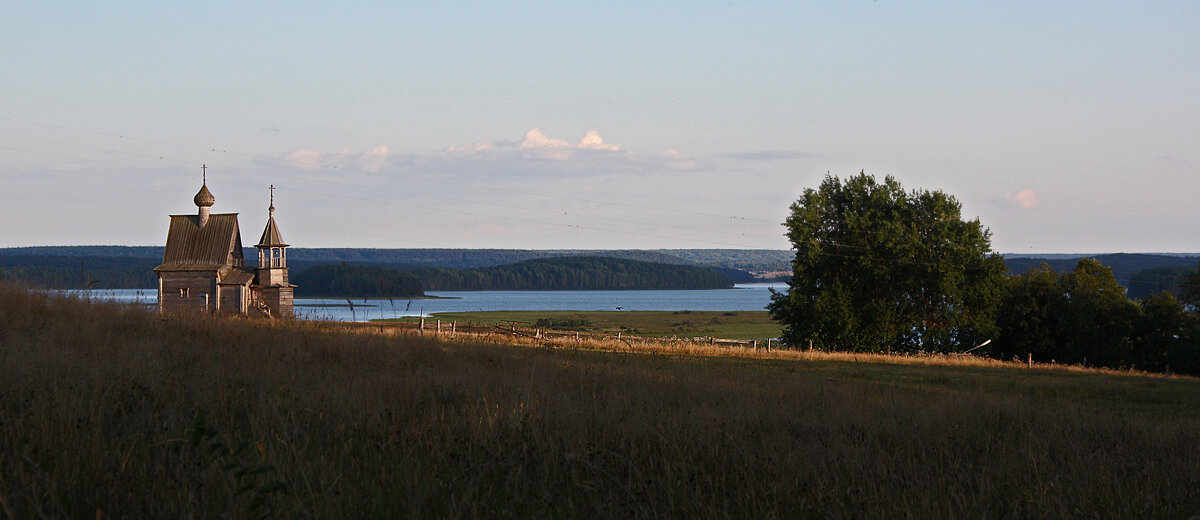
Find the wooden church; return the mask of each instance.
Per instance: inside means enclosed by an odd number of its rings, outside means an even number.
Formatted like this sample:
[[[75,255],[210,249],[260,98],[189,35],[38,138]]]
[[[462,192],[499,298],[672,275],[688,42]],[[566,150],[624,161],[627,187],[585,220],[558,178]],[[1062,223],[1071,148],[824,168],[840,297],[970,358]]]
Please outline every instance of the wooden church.
[[[206,187],[206,175],[194,199],[198,212],[190,215],[171,215],[163,263],[154,269],[158,277],[158,299],[160,311],[200,311],[223,315],[244,315],[289,318],[293,316],[293,285],[289,284],[286,253],[288,244],[284,243],[274,217],[273,190],[272,186],[266,226],[258,243],[258,262],[256,267],[247,267],[236,213],[210,213],[216,199]]]

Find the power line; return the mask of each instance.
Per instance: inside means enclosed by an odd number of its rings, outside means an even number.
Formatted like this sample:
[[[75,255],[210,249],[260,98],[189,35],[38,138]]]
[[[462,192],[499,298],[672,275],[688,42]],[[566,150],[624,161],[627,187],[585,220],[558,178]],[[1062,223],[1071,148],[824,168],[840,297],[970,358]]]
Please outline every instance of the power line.
[[[610,233],[675,240],[748,249],[759,249],[749,245],[715,241],[683,238],[675,236],[610,229],[592,226],[549,222],[539,220],[496,215],[405,203],[316,192],[293,188],[286,190],[315,196],[406,207],[438,212],[442,212],[488,218],[497,218],[546,226],[552,226]],[[874,262],[933,267],[946,265],[941,263],[919,261],[895,256],[891,257],[867,254],[856,255],[823,251],[813,251],[820,256],[861,260],[866,259]],[[126,164],[24,149],[0,145],[0,149],[53,157],[67,160],[80,161],[126,168],[134,168],[157,173],[159,170]],[[813,240],[818,244],[824,246],[860,250],[866,253],[876,250],[871,246],[825,240]],[[1195,287],[1198,285],[1152,280],[1138,281],[1162,286]],[[112,151],[116,153],[184,163],[185,161],[126,152]],[[1141,271],[1119,270],[1108,267],[1114,274],[1131,275]],[[233,180],[224,180],[230,184],[258,187],[257,184]],[[954,264],[954,267],[964,270],[982,270],[982,268]],[[351,184],[327,181],[334,184],[341,184],[351,187],[368,188]],[[863,230],[863,234],[874,234],[883,232],[872,230]],[[241,171],[249,173],[256,173],[234,168],[225,168],[229,171]],[[1078,258],[1089,258],[1092,256],[1084,255]]]
[[[694,211],[542,193],[473,183],[457,182],[392,172],[385,175],[424,182],[517,194],[561,201],[582,202],[616,207],[718,218],[731,220],[780,224],[777,220]],[[0,120],[130,141],[136,141],[204,152],[238,156],[256,161],[265,161],[287,166],[294,166],[281,158],[233,151],[221,147],[201,146],[62,125],[15,118],[0,115]],[[472,215],[547,225],[694,242],[758,249],[758,247],[715,241],[691,239],[672,236],[541,221],[514,217],[459,211],[460,215]],[[146,154],[75,144],[70,144],[24,136],[9,136],[46,143],[184,164],[193,162],[170,158],[164,155]],[[652,225],[664,228],[747,237],[748,233],[682,226],[670,226],[638,220],[592,215],[577,215],[586,218],[644,225]],[[492,202],[423,194],[423,197],[494,207],[572,216],[568,210],[549,211],[525,206],[504,205]],[[17,148],[0,145],[1,149],[78,161],[155,171],[149,168]],[[360,190],[383,191],[405,194],[410,193],[394,189],[321,179],[308,179],[302,180],[331,184]],[[366,170],[334,165],[318,167],[326,171],[343,171],[364,174],[377,174]],[[443,208],[407,204],[404,206],[437,211],[449,211]],[[228,172],[262,173],[235,167],[224,167]],[[857,230],[850,233],[870,235],[884,232],[875,230]],[[305,192],[316,196],[355,199],[351,197],[340,197],[327,193]],[[1029,245],[1029,249],[1057,250],[1067,254],[1071,251]],[[843,247],[862,247],[841,243]],[[906,234],[914,231],[904,228]],[[283,175],[293,175],[285,170]]]
[[[402,204],[392,201],[384,201],[359,197],[354,197],[309,191],[292,188],[286,191],[291,191],[326,198],[334,198],[393,205],[424,210],[482,217],[492,219],[501,219],[542,225],[654,238],[660,238],[679,241],[716,245],[746,249],[761,249],[750,245],[699,239],[685,238],[676,236],[612,229],[583,225],[558,223],[508,216],[503,216],[428,206],[424,206],[407,203]],[[23,149],[0,145],[0,149],[5,149],[20,152],[59,158],[68,160],[79,161],[157,172],[153,169],[104,161]],[[223,181],[237,185],[252,186],[258,186],[250,183],[235,181]]]
[[[776,220],[753,217],[736,216],[652,206],[568,196],[545,194],[527,190],[518,190],[492,186],[443,180],[391,172],[386,175],[452,186],[491,190],[558,200],[566,200],[627,208],[736,220],[753,221],[778,224]],[[127,140],[131,140],[202,151],[232,155],[260,161],[269,161],[288,166],[293,166],[285,160],[276,157],[236,152],[223,148],[183,144],[131,136],[125,134],[99,131],[0,116],[0,119],[18,123],[40,126]],[[359,173],[374,174],[374,172],[340,166],[318,166],[322,169],[348,171]]]
[[[643,225],[648,225],[646,221],[594,215],[578,215],[566,210],[545,210],[535,207],[509,205],[493,202],[422,193],[420,197],[479,205],[483,205],[512,210],[540,212],[555,215],[572,215],[615,222]],[[11,138],[69,147],[98,151],[110,154],[118,154],[191,165],[192,161],[169,158],[163,155],[150,155],[104,148],[10,134],[0,134]],[[412,192],[383,187],[367,186],[341,181],[334,181],[326,179],[308,179],[312,181],[371,191],[385,191],[412,196]],[[677,225],[666,226],[657,223],[653,224],[664,228],[745,237],[749,235],[745,232],[728,231]],[[222,168],[226,172],[261,173],[243,168],[226,166]],[[27,150],[19,150],[29,153],[42,154],[44,153]],[[285,171],[283,175],[293,175]],[[322,193],[317,195],[324,196],[328,194]]]

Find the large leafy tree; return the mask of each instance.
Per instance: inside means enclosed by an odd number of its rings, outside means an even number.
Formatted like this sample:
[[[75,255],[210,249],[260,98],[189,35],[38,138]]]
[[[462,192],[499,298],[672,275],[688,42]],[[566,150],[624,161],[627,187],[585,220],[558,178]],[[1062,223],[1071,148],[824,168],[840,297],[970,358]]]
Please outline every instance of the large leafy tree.
[[[998,314],[1001,334],[991,350],[992,355],[1003,358],[1014,356],[1022,358],[1031,353],[1036,360],[1091,364],[1114,367],[1136,366],[1140,357],[1135,344],[1135,330],[1144,321],[1138,305],[1127,297],[1125,289],[1119,285],[1111,269],[1092,258],[1080,259],[1071,273],[1057,274],[1045,264],[1012,278]],[[1155,300],[1154,305],[1165,303]]]
[[[1200,310],[1200,261],[1195,269],[1189,272],[1180,277],[1179,283],[1181,290],[1181,299],[1184,303],[1189,305],[1195,310]]]
[[[951,351],[967,349],[995,335],[994,314],[1005,287],[1005,265],[1001,256],[990,253],[990,232],[977,220],[963,220],[959,201],[940,191],[906,190],[890,175],[881,182],[863,172],[844,180],[828,175],[818,189],[808,189],[792,206],[785,226],[796,255],[788,292],[774,294],[768,310],[784,327],[782,341],[795,347],[811,342],[825,349],[860,351]]]
[[[1149,370],[1200,374],[1200,316],[1186,311],[1184,304],[1167,291],[1149,295],[1139,301],[1132,300],[1118,283],[1112,270],[1095,259],[1080,259],[1072,271],[1060,275],[1043,264],[1010,279],[1008,291],[997,314],[1001,332],[989,353],[1001,358],[1033,356],[1035,360],[1126,368],[1134,367]]]

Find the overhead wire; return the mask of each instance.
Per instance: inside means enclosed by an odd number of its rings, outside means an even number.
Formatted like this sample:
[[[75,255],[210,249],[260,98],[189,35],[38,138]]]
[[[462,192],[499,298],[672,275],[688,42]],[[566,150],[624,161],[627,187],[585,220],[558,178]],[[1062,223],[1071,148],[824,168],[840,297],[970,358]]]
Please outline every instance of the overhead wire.
[[[565,200],[636,209],[736,220],[753,221],[778,224],[776,220],[762,218],[720,214],[656,206],[644,205],[560,195],[544,194],[529,190],[520,190],[438,179],[392,172],[388,175],[439,184],[477,189],[485,189],[558,200]],[[156,144],[243,157],[250,159],[273,162],[288,166],[293,166],[284,159],[277,157],[231,151],[223,147],[210,147],[176,143],[132,136],[122,133],[116,133],[85,129],[62,125],[19,119],[0,115],[0,120],[59,129],[127,140],[134,140]],[[328,166],[327,169],[350,171],[361,173],[374,173],[342,166]]]
[[[719,229],[672,225],[662,225],[662,223],[627,219],[621,219],[617,217],[597,215],[580,215],[568,210],[548,210],[472,199],[422,193],[422,198],[431,198],[477,205],[490,205],[490,207],[550,214],[571,216],[615,222],[631,223],[642,226],[655,226],[670,229],[727,235],[744,238],[749,237],[750,233],[726,231]],[[190,165],[193,161],[180,160],[164,155],[150,155],[133,153],[125,151],[79,144],[59,142],[25,136],[6,136],[36,142],[97,151],[108,154],[115,154],[142,157],[146,159],[166,161]],[[349,187],[356,190],[393,192],[408,196],[412,195],[412,191],[404,191],[382,186],[367,186],[339,180],[309,178],[304,180],[320,183]],[[602,228],[554,223],[524,219],[519,219],[506,215],[498,215],[471,213],[474,215],[492,217],[496,219],[515,220],[540,223],[547,225],[595,229],[599,232]],[[63,159],[103,163],[95,160],[68,156],[43,153],[33,150],[9,148],[26,153],[59,157]],[[741,247],[745,249],[760,249],[760,247],[741,244],[722,243],[722,241],[685,239],[705,244],[717,244]],[[257,174],[263,173],[244,168],[223,166],[225,172]],[[684,239],[670,235],[650,234],[639,232],[623,232],[627,234],[643,235],[643,237],[667,238],[680,240]],[[445,208],[429,207],[420,207],[420,205],[406,204],[406,207],[445,211]],[[335,197],[326,192],[306,192],[319,197]],[[604,229],[613,233],[624,233],[615,229]],[[131,167],[127,165],[113,165],[111,166]],[[288,172],[283,172],[284,175],[293,175]]]
[[[741,244],[633,231],[612,229],[586,225],[558,223],[503,215],[498,215],[407,203],[401,204],[396,202],[310,191],[292,188],[288,190],[320,197],[378,203],[438,212],[466,215],[560,227],[627,235],[666,239],[686,242],[733,247],[744,249],[759,249],[758,247]],[[1,145],[1,149],[65,159],[126,168],[133,168],[155,172],[159,170],[132,165],[46,152],[42,152]],[[241,181],[228,181],[237,185],[251,186],[252,184]]]
[[[546,198],[613,206],[755,222],[780,223],[773,220],[693,211],[567,196],[542,194],[530,191],[428,178],[421,176],[391,173],[390,176],[448,185],[509,192]],[[594,226],[553,222],[502,215],[498,215],[405,203],[404,207],[474,216],[577,229],[752,249],[760,247],[718,241],[684,238],[678,236],[603,228]],[[286,160],[276,157],[231,151],[222,147],[199,146],[67,126],[19,119],[0,115],[1,120],[125,140],[132,140],[211,153],[225,154],[291,166]],[[35,138],[28,136],[13,136],[9,136],[45,143],[183,164],[192,162],[157,154],[146,154]],[[1,149],[78,161],[151,171],[159,171],[151,168],[0,145]],[[553,212],[491,202],[432,195],[423,195],[432,198],[512,209],[570,215],[568,211]],[[395,202],[310,191],[292,188],[291,191],[317,196],[395,205],[400,205]],[[896,258],[888,259],[865,255],[850,255],[818,252],[823,255],[857,259],[868,258],[875,261],[903,262],[915,265],[938,265],[931,262],[919,262]],[[327,183],[362,190],[408,193],[398,190],[323,179],[310,179],[306,181]],[[706,228],[661,226],[666,228],[743,236],[749,236],[744,232],[731,232]],[[823,245],[871,251],[871,247],[831,241],[817,241]],[[377,174],[369,171],[337,165],[321,166],[325,170],[346,171],[363,174]],[[645,225],[645,221],[590,215],[581,217]],[[846,230],[851,233],[867,235],[884,232],[873,230]],[[229,172],[261,173],[237,167],[225,167]],[[231,181],[239,185],[252,185],[244,182]],[[913,232],[905,227],[904,233]],[[1132,274],[1121,270],[1119,274]]]
[[[647,221],[596,215],[581,215],[565,210],[546,210],[535,207],[501,204],[494,202],[422,193],[420,197],[523,211],[539,212],[555,215],[563,215],[640,225],[649,225]],[[151,155],[105,148],[63,142],[4,133],[0,134],[15,139],[21,139],[48,144],[86,149],[112,154],[118,154],[190,165],[193,161],[176,159],[163,155]],[[412,195],[412,192],[379,186],[368,186],[342,181],[336,181],[328,179],[306,179],[310,181],[369,191],[385,191],[405,195]],[[745,232],[719,230],[715,229],[654,223],[653,225],[664,228],[745,237],[750,235]],[[239,167],[222,166],[225,172],[257,174],[262,173]],[[328,193],[305,192],[318,196],[327,197]],[[19,150],[29,153],[42,153],[28,150]],[[89,160],[80,158],[71,158],[71,160]],[[283,175],[292,175],[284,170]],[[421,207],[409,204],[408,207]],[[444,208],[431,208],[440,211]],[[281,186],[281,190],[289,189]],[[498,218],[512,218],[506,216]]]
[[[507,220],[543,225],[620,234],[685,241],[750,249],[756,249],[747,245],[713,241],[681,238],[673,236],[609,229],[583,225],[558,223],[507,216],[498,217],[494,215],[428,206],[415,205],[406,203],[402,206],[432,211],[445,212],[489,218],[503,218]],[[895,257],[890,258],[866,254],[857,255],[817,251],[820,256],[854,259],[867,259],[877,262],[933,267],[946,265],[941,263],[925,262]],[[0,145],[2,149],[71,160],[157,172],[160,170],[131,165],[45,152],[41,152]],[[316,196],[390,205],[401,205],[393,201],[389,201],[316,192],[292,188],[290,191]],[[865,252],[872,251],[872,247],[839,242],[816,240],[818,244],[827,246],[861,250]],[[1139,281],[1166,287],[1196,287],[1200,286],[1176,282],[1156,281]],[[982,270],[982,268],[955,264],[955,267],[964,270]],[[236,185],[253,186],[257,185],[242,181],[226,181]],[[1132,276],[1135,272],[1113,269],[1114,274],[1128,274]],[[159,160],[173,160],[160,156]]]

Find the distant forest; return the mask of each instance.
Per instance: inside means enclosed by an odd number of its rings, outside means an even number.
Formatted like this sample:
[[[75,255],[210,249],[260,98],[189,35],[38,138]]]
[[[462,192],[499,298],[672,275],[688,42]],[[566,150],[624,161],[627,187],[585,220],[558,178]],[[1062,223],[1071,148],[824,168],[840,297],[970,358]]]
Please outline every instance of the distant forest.
[[[1178,278],[1185,272],[1197,266],[1198,256],[1188,256],[1117,253],[1088,256],[1099,260],[1105,267],[1111,267],[1118,283],[1127,288],[1127,295],[1133,299],[1141,299],[1167,291],[1178,297],[1180,293]],[[1059,273],[1068,273],[1074,269],[1080,257],[1068,257],[1059,256],[1051,258],[1006,258],[1009,274],[1016,275],[1021,274],[1044,263],[1053,270]]]
[[[161,263],[161,251],[158,259],[152,259],[132,257],[66,256],[0,255],[0,281],[27,285],[33,287],[55,289],[115,289],[132,288],[143,289],[157,287],[157,276],[152,270]]]
[[[572,257],[530,260],[503,266],[463,269],[432,267],[420,268],[412,272],[397,269],[339,264],[320,265],[305,269],[292,278],[298,296],[361,297],[410,297],[423,295],[423,291],[496,290],[612,290],[635,289],[716,289],[732,287],[733,283],[728,278],[709,268],[665,264],[599,257]]]
[[[421,281],[416,275],[406,271],[376,267],[328,264],[312,267],[291,276],[290,281],[296,286],[295,293],[297,297],[347,297],[392,298],[423,296]]]
[[[733,287],[733,283],[729,278],[710,268],[667,264],[601,257],[566,257],[530,260],[508,265],[468,269],[452,269],[433,267],[419,269],[415,272],[425,290],[613,290],[636,289],[717,289]]]
[[[583,256],[616,258],[668,264],[701,266],[717,269],[738,283],[762,280],[751,273],[767,273],[790,270],[791,252],[786,250],[717,249],[601,250],[437,249],[300,248],[292,247],[288,252],[289,262],[295,270],[302,270],[312,266],[330,264],[366,265],[405,269],[432,267],[463,269],[506,265],[534,259]],[[120,257],[129,258],[162,259],[163,248],[151,246],[40,246],[16,248],[0,248],[0,256]],[[252,255],[253,247],[247,247],[248,261],[253,261]]]
[[[520,262],[554,258],[613,258],[654,263],[709,267],[736,284],[764,280],[752,274],[790,270],[791,252],[779,250],[742,250],[704,249],[595,251],[589,250],[421,249],[290,248],[288,257],[293,280],[305,280],[303,273],[316,266],[332,264],[409,271],[429,281],[423,290],[445,290],[449,287],[511,286],[517,279],[542,288],[551,273],[565,284],[554,289],[591,286],[572,282],[562,267],[548,267],[539,275],[518,274],[528,267],[516,267]],[[44,246],[17,248],[0,248],[0,280],[38,287],[59,289],[102,288],[153,288],[158,280],[152,270],[162,259],[162,246]],[[1178,276],[1196,266],[1199,255],[1117,254],[1091,255],[1113,270],[1118,282],[1127,288],[1130,298],[1139,299],[1165,291],[1179,295]],[[1070,272],[1083,255],[1049,255],[1045,258],[1011,255],[1005,258],[1010,274],[1015,275],[1044,263],[1059,273]],[[606,276],[597,271],[586,276],[598,281]],[[254,262],[253,248],[247,248],[248,261]],[[680,273],[678,280],[688,278]]]

